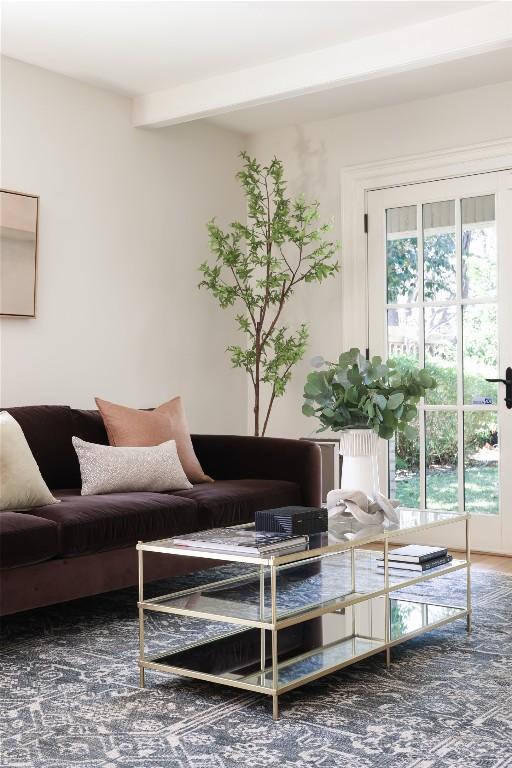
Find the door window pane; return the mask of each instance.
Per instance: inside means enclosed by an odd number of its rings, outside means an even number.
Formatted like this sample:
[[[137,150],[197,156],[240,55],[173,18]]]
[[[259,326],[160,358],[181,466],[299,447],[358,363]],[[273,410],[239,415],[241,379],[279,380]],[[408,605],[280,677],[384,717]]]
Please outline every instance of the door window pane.
[[[499,514],[499,454],[497,413],[467,412],[464,415],[464,455],[465,507],[467,511],[479,514]]]
[[[416,431],[413,439],[407,438],[401,433],[397,433],[394,439],[389,441],[389,473],[390,483],[389,494],[391,498],[397,498],[403,507],[416,508],[420,507],[420,481],[419,466],[420,462],[419,433],[419,424],[417,419],[409,425]]]
[[[388,356],[396,361],[406,367],[408,363],[418,365],[419,355],[419,311],[415,308],[406,308],[402,309],[389,309],[387,313],[388,333]]]
[[[464,404],[497,404],[497,385],[487,382],[485,378],[496,378],[498,373],[497,364],[497,308],[495,304],[473,304],[463,306],[463,359],[464,381]]]
[[[455,298],[456,294],[456,251],[455,228],[455,200],[423,204],[424,272],[424,298],[425,302],[448,300]]]
[[[418,270],[416,205],[390,209],[386,210],[387,241],[387,302],[391,304],[416,302],[418,295]]]
[[[495,199],[493,194],[485,196],[463,199],[461,208],[462,220],[462,294],[463,298],[488,297],[496,296],[497,280],[497,259],[495,213]]]
[[[425,331],[425,368],[433,375],[437,382],[437,388],[427,391],[426,402],[430,404],[456,404],[457,400],[457,314],[460,310],[454,306],[447,307],[425,307],[424,313]]]
[[[426,508],[453,510],[458,510],[458,474],[457,470],[458,452],[457,413],[444,411],[426,411],[425,416],[426,448]]]

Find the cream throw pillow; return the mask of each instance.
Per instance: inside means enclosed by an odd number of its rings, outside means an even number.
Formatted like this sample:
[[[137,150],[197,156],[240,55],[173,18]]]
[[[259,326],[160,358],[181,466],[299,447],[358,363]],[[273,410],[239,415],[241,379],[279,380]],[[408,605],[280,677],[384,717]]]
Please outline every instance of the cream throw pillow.
[[[18,422],[6,411],[1,411],[0,416],[0,511],[13,510],[23,510],[40,506],[58,503],[51,493],[42,477],[24,434]]]
[[[72,440],[78,457],[82,480],[82,495],[89,495],[119,492],[152,491],[157,492],[192,488],[179,460],[175,440],[170,440],[157,446],[145,447],[114,447],[86,442],[74,436]]]

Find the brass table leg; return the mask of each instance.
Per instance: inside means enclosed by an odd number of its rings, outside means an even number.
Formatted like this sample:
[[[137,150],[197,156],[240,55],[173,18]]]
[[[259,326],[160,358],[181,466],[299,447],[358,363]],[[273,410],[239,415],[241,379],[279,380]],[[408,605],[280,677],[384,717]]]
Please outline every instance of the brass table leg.
[[[260,629],[260,668],[262,679],[262,683],[263,685],[266,665],[265,629]],[[261,565],[260,568],[260,621],[264,622],[264,613],[265,607],[264,602],[265,570],[265,566]]]
[[[386,666],[389,671],[391,662],[391,649],[389,645],[390,641],[390,609],[389,586],[389,543],[387,538],[384,539],[384,577],[385,599],[385,633],[386,655]]]
[[[271,630],[272,644],[272,685],[274,693],[272,697],[273,701],[273,720],[276,721],[279,719],[279,705],[277,689],[278,687],[278,641],[276,625],[277,618],[276,597],[276,567],[272,565],[271,568],[271,613],[273,629]]]
[[[273,720],[276,721],[279,719],[279,710],[278,695],[274,694],[272,698],[273,700]]]
[[[139,599],[139,605],[138,609],[139,619],[139,684],[141,688],[144,688],[145,682],[145,670],[142,664],[144,660],[144,610],[142,606],[144,597],[143,594],[143,551],[138,549],[138,577]]]

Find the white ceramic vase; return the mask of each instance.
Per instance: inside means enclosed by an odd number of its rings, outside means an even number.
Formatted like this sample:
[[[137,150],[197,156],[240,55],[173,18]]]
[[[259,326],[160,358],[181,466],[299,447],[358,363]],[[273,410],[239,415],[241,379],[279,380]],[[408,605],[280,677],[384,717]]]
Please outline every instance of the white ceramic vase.
[[[348,429],[340,433],[340,447],[339,451],[343,458],[341,485],[343,489],[362,491],[371,498],[375,500],[375,495],[380,489],[379,485],[378,454],[379,436],[371,429]]]

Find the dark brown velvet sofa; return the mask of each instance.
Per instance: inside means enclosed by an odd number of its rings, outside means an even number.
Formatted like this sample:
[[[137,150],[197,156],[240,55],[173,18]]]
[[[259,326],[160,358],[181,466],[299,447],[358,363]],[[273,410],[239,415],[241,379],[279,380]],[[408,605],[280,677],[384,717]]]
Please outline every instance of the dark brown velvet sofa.
[[[4,615],[134,585],[137,579],[136,543],[214,527],[252,521],[256,510],[294,504],[315,505],[320,504],[321,460],[318,445],[305,441],[271,438],[207,435],[192,435],[195,451],[205,472],[214,478],[216,482],[196,485],[190,490],[165,493],[119,493],[81,497],[80,469],[71,438],[75,435],[89,442],[109,444],[99,412],[73,409],[67,406],[28,406],[7,409],[21,426],[45,481],[61,503],[23,511],[0,512],[0,613]],[[145,581],[152,581],[206,566],[208,561],[154,554],[145,559]]]

